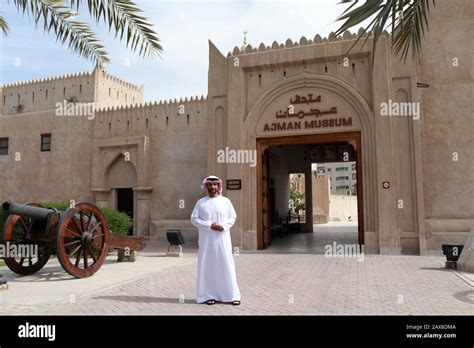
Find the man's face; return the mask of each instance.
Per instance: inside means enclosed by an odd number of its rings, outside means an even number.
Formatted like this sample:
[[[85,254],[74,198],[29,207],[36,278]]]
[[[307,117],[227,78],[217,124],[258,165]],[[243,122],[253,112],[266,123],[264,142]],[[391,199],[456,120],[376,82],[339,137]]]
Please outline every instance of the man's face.
[[[212,197],[216,196],[218,192],[218,183],[216,182],[210,182],[208,183],[207,184],[207,188],[209,196]]]

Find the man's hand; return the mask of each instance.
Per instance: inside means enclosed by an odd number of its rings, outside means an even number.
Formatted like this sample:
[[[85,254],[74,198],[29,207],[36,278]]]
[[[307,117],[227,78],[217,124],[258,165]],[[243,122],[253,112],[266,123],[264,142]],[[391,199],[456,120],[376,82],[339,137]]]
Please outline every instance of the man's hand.
[[[212,223],[211,228],[213,230],[221,232],[225,229],[220,225],[216,223]]]

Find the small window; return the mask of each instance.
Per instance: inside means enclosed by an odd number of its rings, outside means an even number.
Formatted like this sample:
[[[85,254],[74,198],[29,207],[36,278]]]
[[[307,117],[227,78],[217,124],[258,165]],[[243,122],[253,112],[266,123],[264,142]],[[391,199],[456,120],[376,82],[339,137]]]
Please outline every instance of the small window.
[[[8,155],[8,144],[9,138],[0,138],[0,155]]]
[[[51,151],[51,134],[42,134],[41,137],[41,151],[44,152]]]

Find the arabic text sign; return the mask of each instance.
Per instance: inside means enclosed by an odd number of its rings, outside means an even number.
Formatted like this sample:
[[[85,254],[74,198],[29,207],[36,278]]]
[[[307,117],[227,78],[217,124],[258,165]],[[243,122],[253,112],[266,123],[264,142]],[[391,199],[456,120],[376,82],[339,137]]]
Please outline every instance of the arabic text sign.
[[[311,93],[306,96],[301,96],[297,95],[293,98],[290,99],[290,104],[285,112],[281,110],[275,113],[276,118],[281,120],[280,122],[266,123],[264,125],[263,132],[274,131],[280,131],[304,129],[319,128],[352,126],[352,118],[341,117],[333,119],[313,120],[302,120],[308,116],[313,116],[316,118],[326,115],[336,115],[338,112],[337,107],[332,107],[327,110],[324,110],[320,108],[312,108],[308,111],[301,110],[296,112],[294,106],[296,104],[304,104],[317,103],[321,102],[321,96],[314,98]],[[287,121],[283,119],[295,118],[297,119],[293,121]]]
[[[227,180],[226,181],[226,188],[229,190],[240,190],[241,188],[241,179],[229,179]]]

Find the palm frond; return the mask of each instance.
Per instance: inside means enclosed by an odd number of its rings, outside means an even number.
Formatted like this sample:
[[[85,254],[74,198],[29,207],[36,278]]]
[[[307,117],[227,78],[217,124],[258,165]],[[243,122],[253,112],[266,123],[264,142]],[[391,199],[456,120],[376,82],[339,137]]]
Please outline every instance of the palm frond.
[[[64,1],[58,0],[14,0],[18,10],[30,15],[33,19],[37,28],[41,22],[45,32],[54,32],[58,41],[62,44],[68,43],[68,48],[74,52],[85,58],[93,61],[97,64],[104,62],[110,62],[103,45],[99,41],[94,33],[88,24],[81,22],[72,20],[76,13],[64,5]]]
[[[98,22],[102,19],[104,23],[108,26],[109,30],[114,29],[116,38],[119,34],[121,40],[126,34],[126,47],[130,47],[131,50],[135,52],[139,49],[139,55],[144,56],[159,56],[164,51],[157,36],[147,18],[141,15],[143,12],[136,4],[129,0],[70,0],[71,7],[78,10],[81,4],[86,5],[91,16]]]
[[[164,51],[157,36],[147,18],[142,15],[142,11],[136,4],[129,0],[13,0],[19,11],[25,15],[29,15],[33,18],[36,28],[41,22],[45,32],[55,31],[57,40],[63,44],[68,43],[71,50],[81,56],[99,63],[109,61],[105,50],[88,24],[73,20],[81,6],[87,6],[90,16],[98,22],[102,19],[110,30],[115,31],[115,36],[123,39],[126,34],[126,46],[135,52],[139,51],[140,56],[158,56]],[[6,33],[8,26],[5,21],[6,27],[0,27]]]
[[[8,23],[6,21],[3,17],[4,16],[0,16],[0,28],[5,36],[8,35],[9,27]]]
[[[427,15],[429,11],[429,0],[418,0],[409,5],[403,12],[403,16],[399,19],[399,23],[395,26],[395,30],[392,34],[392,43],[395,54],[400,54],[405,61],[410,47],[412,48],[412,57],[415,58],[419,53],[421,49],[421,39],[425,34],[425,30],[429,30]]]
[[[396,55],[401,54],[401,59],[406,60],[408,52],[411,46],[413,59],[417,56],[421,49],[421,40],[428,28],[429,0],[366,0],[365,3],[357,7],[358,0],[343,0],[340,2],[346,4],[352,2],[349,8],[345,10],[337,20],[343,20],[344,22],[336,32],[335,37],[347,30],[374,16],[374,18],[364,31],[368,33],[367,37],[362,47],[364,46],[370,36],[373,35],[373,40],[372,59],[374,56],[377,42],[384,30],[390,29],[392,48]],[[360,38],[360,35],[349,49],[349,52],[356,45]],[[436,0],[431,0],[434,6]]]

